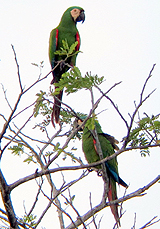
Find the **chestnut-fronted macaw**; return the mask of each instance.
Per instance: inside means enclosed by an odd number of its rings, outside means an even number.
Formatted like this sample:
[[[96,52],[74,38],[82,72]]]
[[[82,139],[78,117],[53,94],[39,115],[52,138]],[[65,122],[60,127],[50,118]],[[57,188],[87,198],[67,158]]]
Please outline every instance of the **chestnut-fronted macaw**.
[[[115,153],[114,149],[118,149],[117,144],[116,146],[117,140],[116,141],[115,138],[107,134],[103,133],[103,132],[100,125],[97,120],[95,120],[94,127],[94,129],[90,129],[90,126],[86,123],[83,129],[82,142],[82,146],[85,157],[88,162],[88,163],[92,163],[96,162],[100,160],[99,153],[97,152],[96,141],[93,132],[95,128],[96,129],[99,141],[103,155],[103,158],[110,156]],[[106,170],[109,181],[108,188],[109,186],[108,197],[109,201],[112,201],[117,199],[117,195],[116,184],[117,183],[127,188],[128,186],[119,176],[118,169],[118,165],[116,157],[114,157],[114,158],[105,162]],[[111,210],[115,218],[117,224],[120,225],[119,213],[118,212],[118,204],[114,204],[116,205],[111,205]],[[82,120],[78,120],[78,121],[79,126],[82,122]],[[101,165],[95,167],[100,168],[101,168]],[[90,120],[86,121],[89,122]]]
[[[54,67],[55,69],[52,71],[53,75],[53,79],[50,84],[58,83],[61,78],[62,74],[66,72],[70,67],[71,66],[75,66],[76,60],[76,56],[78,55],[74,55],[70,57],[64,62],[63,60],[67,57],[65,56],[56,55],[55,52],[56,50],[60,50],[61,47],[63,47],[62,40],[67,41],[69,48],[74,42],[78,41],[75,52],[79,50],[80,44],[80,37],[76,24],[81,21],[84,22],[85,18],[84,10],[80,7],[76,6],[74,6],[67,9],[62,16],[61,20],[59,24],[56,28],[52,30],[50,34],[49,45],[49,57],[52,70]],[[63,90],[62,90],[55,96],[53,110],[51,120],[54,127],[54,121],[59,124],[59,119],[61,103],[62,98]],[[59,62],[60,64],[56,67],[56,66]],[[62,61],[61,64],[59,61]]]

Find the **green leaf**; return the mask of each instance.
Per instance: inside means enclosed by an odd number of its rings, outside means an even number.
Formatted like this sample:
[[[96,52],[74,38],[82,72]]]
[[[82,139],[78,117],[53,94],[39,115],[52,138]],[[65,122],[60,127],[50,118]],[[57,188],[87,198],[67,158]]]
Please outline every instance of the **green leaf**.
[[[141,155],[142,157],[146,157],[147,155],[150,156],[150,152],[149,149],[142,149],[144,150],[140,150]]]
[[[41,108],[43,108],[47,105],[44,104],[44,99],[45,101],[44,96],[46,93],[47,92],[43,92],[41,89],[40,93],[37,93],[36,96],[38,97],[35,104],[34,109],[34,117],[36,117],[39,113]]]
[[[88,119],[85,126],[90,130],[94,130],[95,128],[95,122],[97,119],[97,117],[96,116],[92,116],[92,117]]]
[[[68,54],[70,55],[74,52],[77,45],[78,45],[78,41],[77,41],[70,46]]]
[[[39,65],[35,63],[30,63],[34,66],[39,67]]]
[[[32,162],[35,163],[36,163],[33,158],[35,158],[31,155],[27,157],[23,162],[27,162],[28,164]]]
[[[77,41],[74,43],[69,47],[67,40],[65,39],[66,40],[62,40],[62,47],[60,47],[60,49],[55,51],[54,53],[57,55],[62,56],[66,56],[66,58],[68,58],[74,55],[76,55],[81,51],[76,51],[75,49],[78,43],[78,41]]]
[[[72,162],[76,163],[77,159],[72,152],[67,152],[65,151],[64,153],[63,160],[66,160],[67,156],[71,157],[72,161]],[[74,150],[78,150],[76,149],[74,149]],[[73,149],[72,149],[72,150],[73,150]]]
[[[29,227],[33,227],[37,225],[36,224],[35,219],[38,217],[32,214],[29,215],[24,215],[22,219],[21,217],[20,221],[23,223],[27,223],[27,224],[31,226]]]
[[[62,39],[63,48],[68,51],[69,49],[68,42],[67,44],[67,39],[63,40]]]
[[[58,151],[59,149],[60,143],[58,142],[54,147],[54,151]]]
[[[24,149],[23,144],[19,143],[17,144],[19,145],[15,145],[9,148],[8,149],[12,151],[12,154],[20,156],[20,155],[24,153]]]

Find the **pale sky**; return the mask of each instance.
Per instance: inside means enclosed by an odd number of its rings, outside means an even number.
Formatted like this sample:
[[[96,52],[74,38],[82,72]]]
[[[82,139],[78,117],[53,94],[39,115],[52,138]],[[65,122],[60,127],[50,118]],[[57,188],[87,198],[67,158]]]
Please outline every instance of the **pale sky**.
[[[105,76],[106,80],[102,86],[104,92],[117,82],[122,81],[109,95],[118,106],[126,119],[129,120],[128,113],[132,114],[134,110],[134,101],[139,102],[139,96],[145,81],[154,63],[156,63],[155,69],[146,89],[145,95],[149,94],[154,88],[158,88],[140,110],[141,115],[145,112],[149,115],[160,113],[160,102],[159,104],[160,93],[160,4],[159,0],[141,0],[137,1],[125,0],[120,1],[116,0],[111,1],[105,0],[80,1],[64,0],[55,1],[45,0],[0,0],[0,81],[7,90],[7,95],[12,107],[16,101],[18,90],[18,84],[17,71],[11,46],[13,44],[16,52],[23,84],[28,86],[38,78],[39,70],[30,63],[38,63],[44,60],[44,67],[41,75],[45,76],[50,70],[50,66],[48,56],[48,43],[50,31],[57,26],[64,11],[69,7],[75,5],[83,7],[85,11],[86,19],[83,24],[79,23],[77,24],[81,38],[81,52],[77,58],[77,64],[83,75],[88,71],[101,76]],[[118,157],[120,175],[130,186],[127,191],[128,194],[147,184],[159,174],[160,155],[158,149],[152,149],[150,157],[142,158],[139,152],[126,152]],[[122,229],[127,229],[133,226],[135,211],[137,215],[136,228],[140,228],[152,218],[160,213],[160,197],[159,192],[160,188],[159,184],[157,184],[147,191],[147,195],[141,198],[135,198],[126,202],[123,207],[126,212],[121,221]],[[107,110],[99,115],[99,121],[102,126],[103,131],[115,136],[120,142],[126,133],[126,127],[108,101],[103,99],[96,112]],[[101,197],[98,197],[99,191],[98,186],[103,185],[100,178],[93,172],[86,179],[81,192],[75,201],[76,206],[87,203],[89,208],[89,190],[93,191],[92,199],[95,205],[98,204]],[[62,100],[78,111],[88,113],[91,107],[89,92],[83,91],[69,96],[64,95]],[[32,166],[23,165],[22,168],[15,169],[13,178],[5,165],[5,161],[10,164],[10,168],[14,168],[13,161],[20,163],[21,159],[13,157],[10,161],[9,152],[1,162],[4,174],[7,178],[7,182],[11,183],[15,180],[34,172]],[[30,93],[30,98],[24,99],[21,107],[31,103],[36,93],[41,90],[48,90],[52,76],[50,75],[46,80],[36,86]],[[98,220],[103,214],[101,228],[112,227],[114,220],[109,208],[99,213]],[[17,201],[18,190],[16,194],[12,194],[17,215],[23,215],[23,201],[26,197],[20,195]],[[5,102],[2,90],[0,87],[1,112],[8,117],[10,111]],[[52,228],[53,222],[58,224],[57,219],[51,217],[49,222],[44,220],[41,225],[47,229]],[[124,189],[118,187],[119,192],[118,197],[123,195]],[[155,224],[150,228],[154,229],[159,228],[159,224]],[[79,144],[80,157],[82,157],[81,143]],[[2,122],[0,118],[0,128],[2,128]],[[96,92],[95,99],[100,95]],[[79,213],[83,214],[85,213],[82,209]],[[19,189],[22,193],[23,185]],[[26,195],[30,195],[28,189]],[[77,191],[76,186],[73,191]]]

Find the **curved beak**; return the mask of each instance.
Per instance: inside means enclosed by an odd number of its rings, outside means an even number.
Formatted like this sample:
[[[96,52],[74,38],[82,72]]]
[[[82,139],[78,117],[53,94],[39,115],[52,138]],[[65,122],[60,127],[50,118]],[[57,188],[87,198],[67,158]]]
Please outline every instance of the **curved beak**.
[[[85,16],[84,11],[83,9],[78,17],[77,16],[76,22],[78,22],[82,21],[82,24],[85,20]]]

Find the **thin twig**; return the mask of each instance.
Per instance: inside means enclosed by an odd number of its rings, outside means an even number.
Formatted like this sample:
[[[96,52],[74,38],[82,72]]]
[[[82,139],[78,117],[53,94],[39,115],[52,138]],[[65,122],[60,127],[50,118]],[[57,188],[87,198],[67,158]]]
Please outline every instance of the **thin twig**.
[[[120,116],[123,121],[124,121],[127,128],[128,130],[128,126],[129,127],[127,122],[119,110],[117,105],[115,105],[115,104],[111,98],[103,93],[103,92],[97,85],[96,88],[100,91],[103,96],[104,94],[104,97],[108,99],[116,110]]]
[[[68,204],[72,207],[72,208],[76,213],[78,217],[77,217],[81,221],[81,223],[82,224],[84,229],[87,229],[86,226],[83,220],[81,219],[81,217],[78,211],[77,211],[77,209],[73,206],[73,203],[68,200],[63,194],[62,195],[65,199]],[[76,225],[75,225],[76,226]],[[76,228],[77,228],[77,227]]]
[[[90,202],[90,206],[91,210],[93,209],[91,197],[91,193],[90,192],[89,198]],[[93,215],[92,219],[93,217],[93,223],[96,229],[98,229],[97,224],[96,226],[95,216]]]
[[[156,64],[153,64],[153,66],[151,70],[150,71],[149,75],[146,80],[142,89],[142,91],[140,95],[140,102],[142,102],[143,98],[143,94],[148,81],[151,77],[152,75],[152,73],[154,69]]]
[[[26,215],[28,216],[32,213],[35,207],[38,200],[38,197],[42,188],[42,186],[44,181],[45,180],[41,179],[41,184],[39,186],[38,191],[36,195],[35,200],[28,214]],[[36,182],[37,182],[37,181],[36,180]]]
[[[16,117],[26,110],[33,106],[36,102],[33,103],[29,105],[19,112],[12,117],[12,119],[16,118]]]
[[[157,220],[153,222],[153,220],[154,220],[158,217],[156,216],[154,217],[150,220],[150,221],[140,228],[140,229],[144,229],[149,227],[156,223],[158,223],[160,220],[160,219]]]
[[[136,212],[135,214],[133,227],[130,229],[135,229],[136,221]]]
[[[12,117],[16,110],[20,101],[22,94],[20,93],[14,107],[8,119],[4,125],[2,131],[0,135],[0,143],[1,141],[1,140],[6,132],[7,129],[11,121]],[[3,152],[2,151],[0,156],[1,157]]]
[[[12,110],[13,110],[7,98],[6,91],[4,88],[3,84],[1,83],[2,88],[4,95],[6,101],[8,105],[12,112]]]
[[[17,59],[16,53],[13,45],[11,45],[12,49],[14,53],[15,60],[17,67],[17,73],[20,87],[21,91],[22,94],[23,90],[21,80],[19,68],[19,65]]]
[[[124,148],[125,148],[129,140],[130,132],[133,125],[134,120],[135,116],[137,113],[139,109],[142,105],[151,95],[156,89],[155,89],[150,93],[143,99],[143,97],[144,91],[148,81],[152,75],[151,75],[153,71],[156,64],[154,64],[149,74],[149,75],[146,80],[143,86],[140,96],[140,101],[135,110],[133,113],[133,116],[132,114],[131,119],[127,134],[127,135],[124,142],[123,147]]]

